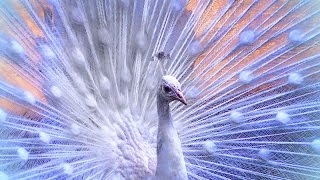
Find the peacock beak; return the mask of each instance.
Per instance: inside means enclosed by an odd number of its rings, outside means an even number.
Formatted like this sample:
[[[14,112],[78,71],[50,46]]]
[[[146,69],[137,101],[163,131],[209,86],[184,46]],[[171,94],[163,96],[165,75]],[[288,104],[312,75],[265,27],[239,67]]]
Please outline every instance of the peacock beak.
[[[177,97],[178,102],[179,101],[185,105],[187,105],[186,99],[184,97],[181,91],[177,91],[176,93]]]

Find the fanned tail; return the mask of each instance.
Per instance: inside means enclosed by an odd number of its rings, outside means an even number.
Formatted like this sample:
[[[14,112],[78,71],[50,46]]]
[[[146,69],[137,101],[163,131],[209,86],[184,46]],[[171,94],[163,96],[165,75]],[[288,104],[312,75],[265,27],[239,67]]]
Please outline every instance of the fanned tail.
[[[205,177],[211,179],[248,179],[266,178],[271,179],[313,179],[319,177],[319,137],[320,133],[319,126],[320,109],[319,92],[320,88],[319,33],[319,1],[270,1],[262,3],[261,1],[235,1],[231,4],[217,2],[212,4],[216,12],[207,11],[207,15],[215,17],[211,24],[202,26],[212,27],[208,30],[201,27],[197,32],[200,38],[203,32],[209,34],[199,43],[210,46],[197,59],[192,72],[185,78],[186,92],[194,103],[186,108],[179,107],[175,109],[175,119],[179,128],[190,176],[196,178]]]
[[[178,0],[152,1],[103,0],[91,1],[60,1],[46,0],[30,1],[18,1],[0,1],[0,23],[1,27],[0,42],[0,122],[0,177],[14,179],[106,179],[110,178],[141,179],[154,174],[156,162],[156,140],[157,118],[155,105],[158,82],[163,74],[169,74],[179,78],[189,106],[173,103],[172,114],[181,140],[190,179],[313,179],[320,176],[320,133],[319,126],[320,94],[319,27],[320,21],[319,2],[315,0],[298,1],[259,1],[255,0],[191,1]]]

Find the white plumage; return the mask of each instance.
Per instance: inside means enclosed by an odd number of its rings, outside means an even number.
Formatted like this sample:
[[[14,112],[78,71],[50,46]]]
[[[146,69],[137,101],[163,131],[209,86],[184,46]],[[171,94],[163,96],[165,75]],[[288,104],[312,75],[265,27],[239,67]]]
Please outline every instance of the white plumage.
[[[155,179],[162,180],[160,179],[177,180],[184,180],[188,179],[187,171],[185,162],[181,146],[181,142],[176,130],[173,124],[173,120],[171,116],[170,108],[169,104],[173,101],[179,101],[186,105],[187,103],[181,91],[181,85],[175,78],[171,76],[165,75],[162,79],[157,95],[157,104],[158,120],[157,149],[157,166],[155,175]]]
[[[320,15],[318,0],[265,1],[261,0],[90,0],[2,0],[0,6],[0,179],[146,179],[156,177],[170,179],[227,179],[316,179],[320,177]],[[172,101],[171,97],[164,96],[168,101],[165,106],[159,106],[157,99],[164,81],[177,93],[173,94],[180,102]],[[182,93],[188,104],[183,106]],[[159,113],[159,107],[163,109],[164,114]]]

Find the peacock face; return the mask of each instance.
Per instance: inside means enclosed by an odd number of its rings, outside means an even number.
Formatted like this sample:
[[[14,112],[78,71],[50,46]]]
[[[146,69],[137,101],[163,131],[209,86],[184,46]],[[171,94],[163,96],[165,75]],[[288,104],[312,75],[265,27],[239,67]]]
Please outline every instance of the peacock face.
[[[181,85],[178,80],[174,77],[173,76],[165,75],[162,79],[160,92],[163,97],[170,102],[176,100],[177,100],[186,105],[187,105],[186,101],[182,93],[181,89]]]

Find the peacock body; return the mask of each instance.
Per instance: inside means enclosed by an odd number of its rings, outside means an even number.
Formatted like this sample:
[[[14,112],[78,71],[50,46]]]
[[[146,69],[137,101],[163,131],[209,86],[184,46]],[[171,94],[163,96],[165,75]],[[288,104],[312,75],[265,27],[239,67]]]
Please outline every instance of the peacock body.
[[[173,135],[177,134],[176,144],[167,144],[165,148],[176,146],[182,153],[180,159],[185,165],[189,179],[319,179],[320,173],[320,0],[218,0],[71,0],[1,0],[0,5],[0,154],[0,179],[150,179],[155,176],[157,167],[158,132],[161,128],[157,107],[157,93],[164,74],[179,80],[187,105],[175,101],[170,104],[173,127]],[[164,164],[170,159],[163,158]]]

